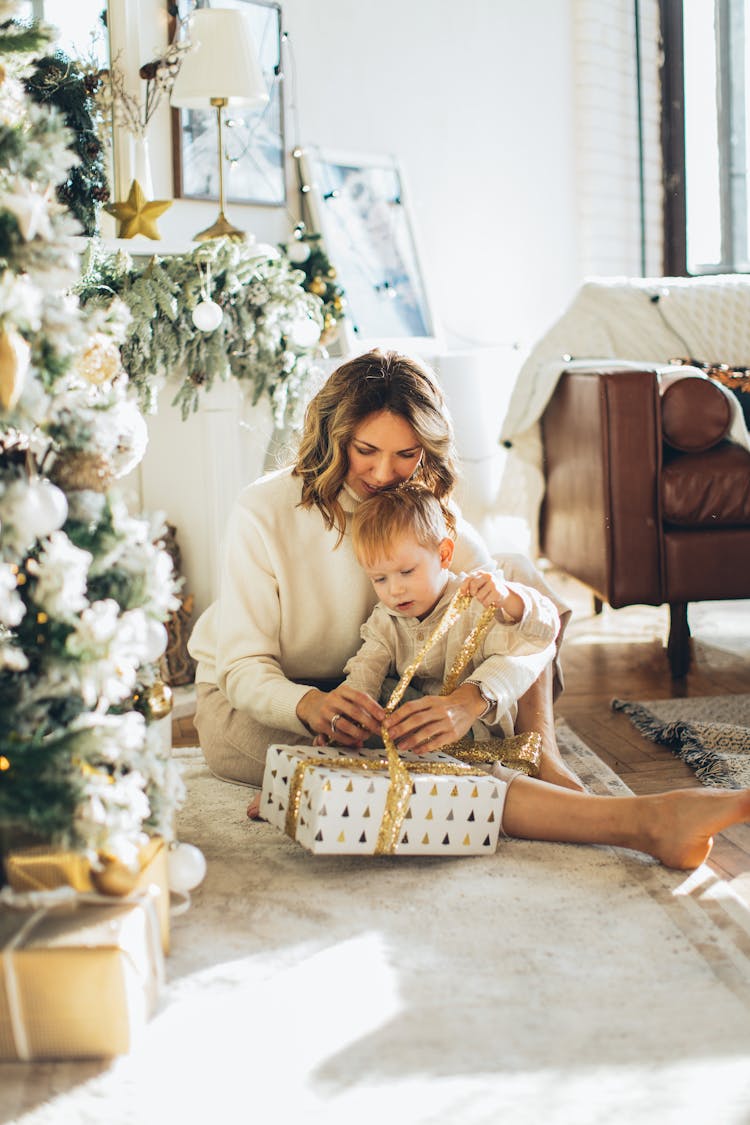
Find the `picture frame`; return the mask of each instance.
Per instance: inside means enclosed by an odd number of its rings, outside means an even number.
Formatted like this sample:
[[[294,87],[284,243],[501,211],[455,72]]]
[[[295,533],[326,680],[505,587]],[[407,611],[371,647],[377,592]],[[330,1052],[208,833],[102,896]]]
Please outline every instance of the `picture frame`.
[[[308,146],[295,151],[304,220],[309,230],[319,234],[347,302],[340,335],[341,347],[347,352],[364,351],[376,345],[426,355],[438,353],[443,346],[419,257],[408,204],[404,174],[396,158],[389,155],[363,155]]]
[[[285,206],[287,195],[281,53],[282,33],[282,8],[276,0],[221,0],[221,5],[213,5],[207,0],[168,2],[174,28],[175,14],[180,21],[196,8],[219,6],[247,12],[260,64],[268,88],[269,102],[262,110],[233,109],[225,114],[223,134],[224,138],[226,198],[228,202],[264,206]],[[218,181],[216,115],[212,110],[177,109],[172,108],[173,193],[175,198],[218,201],[219,196]]]

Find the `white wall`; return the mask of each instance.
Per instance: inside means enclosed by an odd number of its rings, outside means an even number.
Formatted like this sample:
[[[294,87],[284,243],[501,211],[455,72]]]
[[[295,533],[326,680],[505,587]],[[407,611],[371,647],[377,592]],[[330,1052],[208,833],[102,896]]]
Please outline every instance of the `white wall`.
[[[638,152],[632,0],[283,0],[283,14],[296,65],[286,58],[287,149],[308,143],[342,151],[396,154],[405,174],[423,265],[450,350],[436,361],[456,423],[463,478],[458,500],[493,548],[528,549],[528,531],[497,520],[497,496],[506,453],[496,444],[510,393],[525,354],[563,310],[586,274],[639,272]],[[229,439],[238,434],[236,410],[220,392],[186,428],[166,411],[151,423],[152,443],[141,472],[141,501],[146,508],[162,508],[178,526],[188,584],[200,609],[212,598],[216,579],[215,547],[229,502],[245,479],[246,456]],[[660,248],[660,163],[658,137],[657,35],[658,0],[642,0],[649,262],[657,273]],[[165,0],[108,0],[124,14],[131,56],[137,38],[141,57],[128,64],[134,73],[166,39]],[[288,209],[227,206],[228,218],[263,241],[283,241],[300,212],[290,158]],[[158,220],[166,248],[186,249],[193,234],[215,220],[218,204],[179,200]],[[170,116],[166,105],[151,124],[150,139],[155,197],[172,196]],[[159,252],[160,245],[140,238],[132,243],[133,252]]]
[[[531,344],[570,298],[580,275],[577,244],[574,154],[573,20],[571,0],[368,0],[284,0],[283,15],[296,61],[297,89],[293,91],[291,69],[287,67],[286,98],[295,97],[301,136],[292,135],[292,114],[287,114],[287,148],[297,141],[360,152],[397,154],[406,175],[422,255],[440,321],[456,340]],[[177,201],[158,223],[166,241],[188,236],[214,220],[216,205]],[[169,116],[165,109],[153,122],[150,137],[155,195],[168,199],[172,194]],[[230,205],[230,218],[270,242],[285,236],[289,228],[283,210]],[[139,0],[141,51],[146,56],[165,34],[164,0]],[[296,214],[298,206],[293,190],[289,209]]]

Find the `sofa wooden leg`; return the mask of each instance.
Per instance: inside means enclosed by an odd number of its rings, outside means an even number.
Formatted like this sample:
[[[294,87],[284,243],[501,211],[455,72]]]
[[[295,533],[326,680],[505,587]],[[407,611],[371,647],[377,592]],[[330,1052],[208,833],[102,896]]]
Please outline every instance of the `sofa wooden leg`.
[[[688,620],[688,608],[687,603],[670,603],[670,627],[667,645],[667,653],[673,678],[680,678],[686,676],[690,663],[690,632]]]
[[[595,615],[600,615],[603,610],[603,601],[597,595],[593,595],[593,606]]]

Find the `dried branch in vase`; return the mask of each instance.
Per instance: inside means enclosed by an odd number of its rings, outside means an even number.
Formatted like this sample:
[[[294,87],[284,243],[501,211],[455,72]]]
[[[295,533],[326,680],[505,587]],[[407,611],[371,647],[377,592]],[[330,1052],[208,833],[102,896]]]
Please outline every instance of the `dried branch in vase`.
[[[120,54],[116,57],[109,69],[100,71],[101,82],[96,95],[101,111],[110,114],[115,124],[137,138],[144,138],[149,124],[164,99],[168,100],[180,69],[185,53],[192,46],[186,33],[181,32],[182,23],[173,41],[159,57],[141,66],[138,76],[146,82],[145,98],[142,102],[129,89],[126,77],[120,64]]]

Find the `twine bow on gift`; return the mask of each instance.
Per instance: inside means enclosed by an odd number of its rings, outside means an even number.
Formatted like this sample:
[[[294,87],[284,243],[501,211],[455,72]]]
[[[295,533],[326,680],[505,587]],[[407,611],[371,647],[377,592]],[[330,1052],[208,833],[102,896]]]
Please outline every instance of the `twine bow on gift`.
[[[150,961],[155,967],[157,991],[163,987],[165,974],[158,919],[155,904],[156,891],[151,889],[116,898],[106,895],[76,891],[73,887],[63,885],[49,890],[19,892],[6,885],[0,891],[0,906],[25,912],[31,912],[0,950],[11,1032],[18,1059],[26,1062],[33,1058],[15,962],[14,953],[23,947],[33,930],[50,911],[72,911],[83,905],[118,907],[125,905],[141,905],[146,913],[147,937]]]
[[[326,763],[331,768],[378,772],[389,771],[389,788],[374,853],[378,855],[394,854],[409,804],[412,788],[411,773],[454,776],[477,775],[484,772],[462,762],[489,764],[500,763],[531,776],[537,776],[541,757],[541,736],[535,731],[505,739],[494,738],[476,742],[465,738],[440,748],[459,761],[428,761],[404,762],[384,724],[380,730],[387,756],[374,759],[365,759],[343,756]],[[441,620],[414,660],[405,670],[388,700],[385,710],[388,715],[396,709],[425,655],[442,638],[472,601],[472,597],[459,591],[452,598]],[[444,697],[454,690],[460,677],[495,617],[495,606],[484,611],[464,642],[445,679],[440,694]],[[321,764],[321,758],[309,757],[297,763],[290,784],[285,829],[290,838],[295,838],[305,775],[311,767]]]

